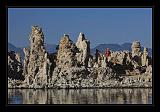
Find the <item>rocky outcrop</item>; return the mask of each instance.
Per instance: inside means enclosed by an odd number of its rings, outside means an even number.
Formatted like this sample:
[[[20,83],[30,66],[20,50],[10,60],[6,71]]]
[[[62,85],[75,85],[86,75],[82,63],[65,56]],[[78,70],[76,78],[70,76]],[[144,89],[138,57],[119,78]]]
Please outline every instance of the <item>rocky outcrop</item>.
[[[83,67],[79,68],[75,67],[73,67],[69,69],[65,69],[61,70],[60,68],[56,68],[54,72],[52,85],[49,86],[52,88],[92,88],[96,87],[100,88],[107,87],[152,87],[152,78],[150,75],[146,74],[129,76],[122,76],[114,72],[111,68],[107,67],[106,68],[102,67],[94,68],[89,68],[87,69]]]
[[[85,40],[85,35],[82,33],[80,33],[78,39],[76,43],[77,48],[79,49],[79,53],[77,53],[77,61],[82,65],[86,67],[88,66],[89,57],[90,53],[90,43],[86,38]]]
[[[94,60],[93,57],[94,56],[89,56],[88,65],[88,67],[93,67],[94,63],[94,61],[92,60]]]
[[[139,41],[134,41],[132,44],[131,48],[132,50],[132,57],[136,56],[134,55],[141,56],[141,45]]]
[[[30,49],[26,49],[26,48],[23,49],[25,54],[24,63],[24,71],[23,73],[25,76],[26,87],[43,87],[47,85],[49,73],[50,71],[50,66],[51,64],[48,57],[48,53],[46,51],[44,47],[44,35],[42,31],[42,29],[37,26],[32,26],[32,31],[30,37]]]
[[[59,88],[81,88],[98,87],[102,87],[106,86],[104,84],[106,83],[107,85],[107,81],[115,76],[111,69],[109,68],[88,68],[88,69],[84,67],[74,67],[67,69],[61,69],[57,67],[58,68],[55,68],[52,79],[53,82],[51,83],[53,84],[52,87]],[[102,83],[103,81],[103,85]]]
[[[22,71],[23,73],[23,67],[21,62],[20,55],[12,51],[10,52],[8,52],[8,78],[19,80],[23,80]]]
[[[142,61],[142,66],[148,66],[149,64],[148,60],[149,62],[148,57],[148,49],[146,48],[145,47],[143,53],[141,57],[142,58],[141,63]]]
[[[17,86],[24,80],[24,76],[22,75],[23,69],[23,67],[21,61],[20,55],[12,51],[10,52],[8,52],[8,88],[16,87]]]
[[[77,60],[75,56],[78,51],[77,47],[76,46],[73,42],[74,41],[70,40],[69,35],[64,34],[64,35],[61,39],[60,41],[58,50],[57,55],[57,60],[56,65],[61,68],[69,68],[75,66],[77,66]]]
[[[151,77],[152,75],[152,65],[148,65],[150,66],[147,66],[146,71],[145,73],[150,75]]]
[[[110,61],[115,64],[118,64],[123,65],[127,64],[127,61],[131,61],[129,59],[129,51],[120,51],[118,52],[117,50],[116,52],[112,52],[111,55],[111,60]],[[128,59],[127,57],[128,55]]]
[[[23,51],[25,55],[23,63],[23,75],[26,76],[24,75],[28,74],[28,68],[29,58],[30,50],[26,48],[23,48]]]
[[[32,31],[30,37],[30,49],[25,48],[23,49],[25,56],[23,62],[23,66],[20,62],[20,56],[12,52],[8,53],[8,69],[9,67],[8,83],[9,87],[14,88],[74,88],[81,88],[104,87],[152,87],[152,66],[151,59],[148,55],[147,49],[145,47],[143,53],[141,51],[141,47],[140,42],[134,41],[132,45],[132,52],[126,51],[121,51],[111,52],[111,55],[107,56],[105,54],[97,52],[96,58],[90,54],[90,43],[85,37],[83,33],[80,33],[76,44],[70,39],[69,35],[64,34],[60,41],[56,52],[51,54],[47,53],[44,47],[44,35],[41,28],[37,26],[32,26]]]
[[[137,75],[124,77],[123,75],[122,80],[120,83],[119,81],[119,87],[152,87],[152,76],[151,76],[147,74],[140,74],[142,75]]]
[[[52,84],[49,86],[51,87],[66,88],[77,87],[77,85],[80,86],[78,82],[82,80],[82,77],[87,77],[88,73],[87,69],[84,67],[79,67],[82,65],[77,61],[77,57],[76,54],[78,53],[82,53],[82,60],[83,58],[83,52],[80,52],[76,45],[74,44],[72,40],[70,40],[69,35],[66,35],[64,34],[60,41],[59,46],[57,53],[57,60],[56,67],[53,72],[52,79]]]
[[[141,45],[139,41],[134,41],[132,44],[131,49],[132,47],[132,63],[134,66],[134,68],[139,68],[141,65],[142,64],[141,60],[142,62],[141,58],[142,54],[141,49]]]
[[[102,55],[101,67],[107,67],[107,59],[105,55]]]

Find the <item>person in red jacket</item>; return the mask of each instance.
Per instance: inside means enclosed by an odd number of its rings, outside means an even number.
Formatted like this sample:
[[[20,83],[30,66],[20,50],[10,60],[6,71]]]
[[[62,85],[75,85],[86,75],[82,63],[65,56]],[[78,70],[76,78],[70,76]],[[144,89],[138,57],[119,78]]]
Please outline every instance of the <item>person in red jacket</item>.
[[[109,48],[107,48],[105,54],[108,62],[108,57],[111,56],[111,52],[110,52]]]

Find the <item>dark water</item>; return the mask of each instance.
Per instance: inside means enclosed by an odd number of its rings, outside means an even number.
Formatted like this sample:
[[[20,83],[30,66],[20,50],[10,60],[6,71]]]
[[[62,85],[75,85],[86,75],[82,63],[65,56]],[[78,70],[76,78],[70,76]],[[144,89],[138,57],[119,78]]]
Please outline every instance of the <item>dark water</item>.
[[[76,89],[78,90],[72,89],[68,90],[64,89],[56,90],[58,89],[51,89],[45,90],[37,89],[39,90],[29,89],[8,89],[8,103],[11,104],[152,104],[152,89],[148,89],[136,88],[134,89]]]

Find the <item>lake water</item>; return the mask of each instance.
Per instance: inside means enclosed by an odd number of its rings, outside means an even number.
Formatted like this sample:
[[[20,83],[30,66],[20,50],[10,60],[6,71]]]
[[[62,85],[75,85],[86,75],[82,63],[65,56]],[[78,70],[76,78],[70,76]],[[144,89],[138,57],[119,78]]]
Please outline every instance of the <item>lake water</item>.
[[[8,89],[8,104],[152,104],[152,89],[141,88],[127,89],[112,89],[108,88],[106,89],[68,89],[70,90],[64,89],[50,89],[46,90],[38,89],[37,90],[31,89]]]

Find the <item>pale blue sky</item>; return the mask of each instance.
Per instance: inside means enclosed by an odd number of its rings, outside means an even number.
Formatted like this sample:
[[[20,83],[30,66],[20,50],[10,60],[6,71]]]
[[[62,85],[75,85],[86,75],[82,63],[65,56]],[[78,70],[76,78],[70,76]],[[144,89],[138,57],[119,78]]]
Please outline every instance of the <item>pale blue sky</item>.
[[[31,31],[31,25],[39,25],[42,29],[44,33],[45,37],[45,43],[52,44],[58,44],[60,39],[64,33],[70,35],[71,40],[76,41],[78,36],[80,32],[83,32],[88,40],[90,40],[92,48],[100,44],[116,43],[121,44],[125,42],[131,42],[135,40],[139,40],[143,46],[151,48],[152,46],[152,8],[8,8],[8,41],[14,45],[20,47],[29,45],[29,35]]]

